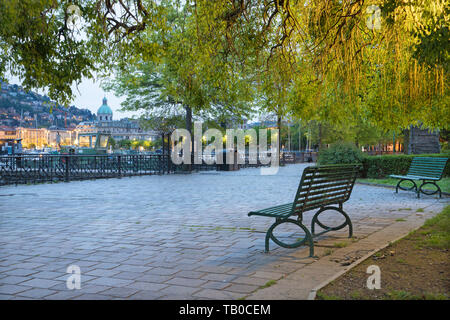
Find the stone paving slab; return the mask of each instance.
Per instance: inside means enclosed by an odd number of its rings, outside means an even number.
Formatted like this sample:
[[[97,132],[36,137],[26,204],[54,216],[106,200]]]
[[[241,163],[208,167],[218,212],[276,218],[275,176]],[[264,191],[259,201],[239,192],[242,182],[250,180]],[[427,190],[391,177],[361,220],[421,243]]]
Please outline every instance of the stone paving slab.
[[[289,249],[281,248],[272,243],[270,254],[264,254],[264,236],[273,219],[246,215],[250,211],[292,201],[305,165],[297,164],[280,168],[278,175],[266,176],[260,175],[260,169],[250,168],[234,172],[196,173],[189,175],[148,176],[63,183],[0,187],[0,299],[239,299],[247,296],[274,299],[278,297],[301,299],[306,297],[297,290],[300,283],[304,292],[323,277],[339,269],[350,248],[357,245],[357,254],[364,254],[373,242],[366,240],[386,229],[394,234],[403,231],[393,227],[406,222],[395,221],[417,216],[416,210],[423,211],[421,221],[439,211],[448,202],[448,198],[438,199],[427,195],[418,200],[413,193],[403,192],[396,194],[390,189],[356,184],[351,199],[343,205],[353,221],[354,239],[347,239],[347,229],[319,237],[314,245],[318,259],[308,258],[308,248]],[[66,268],[75,264],[81,268],[81,290],[68,290],[65,281],[69,276]],[[293,226],[287,226],[276,230],[282,239],[295,239],[303,235]],[[342,219],[335,213],[323,218],[324,223],[338,225]],[[285,282],[288,293],[267,294]],[[259,288],[273,279],[278,284],[264,289]],[[305,213],[304,220],[308,227],[313,213]],[[341,242],[348,242],[348,246],[336,248]],[[316,264],[327,260],[323,268]],[[375,241],[384,240],[380,235]]]

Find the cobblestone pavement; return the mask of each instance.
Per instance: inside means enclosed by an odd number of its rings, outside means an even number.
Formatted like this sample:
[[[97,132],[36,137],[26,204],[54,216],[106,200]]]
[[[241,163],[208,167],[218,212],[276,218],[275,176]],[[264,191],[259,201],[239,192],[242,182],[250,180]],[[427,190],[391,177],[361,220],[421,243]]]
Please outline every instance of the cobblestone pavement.
[[[264,239],[267,228],[273,223],[273,219],[262,217],[247,217],[249,211],[292,201],[305,164],[282,167],[277,175],[269,176],[260,175],[260,169],[250,168],[234,172],[209,172],[181,175],[150,176],[34,185],[0,187],[0,298],[5,299],[238,299],[254,293],[271,280],[278,280],[313,263],[315,259],[309,258],[307,248],[291,249],[280,248],[271,242],[271,254],[264,254]],[[428,195],[418,199],[410,192],[396,193],[391,189],[356,184],[351,199],[343,205],[353,221],[355,242],[417,211],[427,215],[443,206],[448,199],[439,200]],[[349,241],[346,229],[320,238],[316,244],[316,254],[323,258],[327,247],[337,247],[344,241]],[[69,290],[66,285],[68,265],[78,265],[81,269],[81,289]],[[279,236],[294,239],[302,236],[293,225],[278,230]],[[332,214],[324,222],[338,224],[341,218]],[[304,222],[308,225],[314,213],[305,213]]]

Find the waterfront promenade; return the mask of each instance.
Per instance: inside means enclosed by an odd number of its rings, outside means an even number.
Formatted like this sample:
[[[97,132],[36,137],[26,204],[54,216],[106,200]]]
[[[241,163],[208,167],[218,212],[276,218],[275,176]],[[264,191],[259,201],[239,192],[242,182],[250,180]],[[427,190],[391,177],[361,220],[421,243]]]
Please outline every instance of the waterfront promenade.
[[[248,168],[233,172],[218,172],[212,171],[189,174],[156,175],[48,184],[9,186],[0,187],[0,298],[6,299],[236,299],[247,297],[271,298],[258,293],[267,290],[260,287],[287,277],[291,274],[301,274],[302,270],[331,257],[330,249],[340,251],[338,244],[344,242],[350,245],[411,217],[424,220],[440,210],[449,199],[427,196],[417,199],[414,193],[404,192],[397,194],[391,189],[356,184],[350,199],[344,206],[353,221],[355,239],[347,239],[347,229],[322,236],[315,245],[318,259],[308,258],[308,248],[288,249],[277,247],[272,241],[270,254],[264,254],[264,236],[273,219],[247,216],[249,211],[292,201],[305,164],[294,164],[281,168],[276,176],[260,175],[259,168]],[[68,290],[65,283],[69,275],[66,271],[71,264],[81,268],[81,289]],[[280,237],[295,239],[302,236],[293,225],[280,230]],[[331,214],[324,222],[339,224],[339,216]],[[313,212],[308,212],[303,219],[309,227]],[[353,258],[358,258],[368,252],[362,249]],[[342,261],[328,262],[341,265]]]

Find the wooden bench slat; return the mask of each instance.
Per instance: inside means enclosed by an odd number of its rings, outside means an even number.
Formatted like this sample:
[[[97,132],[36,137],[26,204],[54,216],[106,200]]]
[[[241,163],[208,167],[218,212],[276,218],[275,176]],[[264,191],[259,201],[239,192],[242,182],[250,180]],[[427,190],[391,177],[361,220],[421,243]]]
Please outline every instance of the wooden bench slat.
[[[330,177],[344,175],[351,175],[351,172],[349,172],[345,170],[337,170],[333,171],[325,171],[327,172],[319,171],[310,171],[305,175],[305,179],[312,177]]]
[[[442,170],[445,166],[446,165],[435,166],[421,165],[415,164],[415,165],[410,167],[410,170]]]
[[[420,160],[418,161],[412,161],[411,164],[414,165],[419,165],[423,164],[427,166],[438,166],[438,167],[446,164],[446,161],[432,162],[425,160]]]
[[[349,187],[345,186],[339,186],[341,187],[323,189],[315,190],[314,191],[309,193],[309,197],[316,195],[321,195],[325,193],[330,193],[340,191],[347,191]],[[298,201],[305,199],[307,195],[307,193],[301,193],[300,192]]]
[[[327,194],[322,194],[318,196],[308,197],[304,198],[300,200],[297,200],[296,204],[302,204],[300,203],[306,204],[309,202],[314,202],[323,199],[327,200],[328,199],[335,199],[336,201],[340,201],[344,202],[345,196],[346,195],[348,191],[346,190],[338,192]]]
[[[348,180],[347,178],[346,180],[338,181],[337,180],[319,184],[314,183],[314,185],[309,186],[309,184],[306,186],[302,186],[300,190],[298,191],[301,193],[307,192],[309,190],[310,192],[315,190],[322,189],[332,188],[335,187],[345,185]]]
[[[410,173],[413,172],[435,172],[439,173],[445,168],[421,168],[413,167],[415,168],[410,168],[408,172]]]
[[[427,171],[436,172],[440,172],[446,167],[442,166],[444,167],[421,167],[423,168],[415,167],[410,167],[408,171],[408,172],[413,171]]]
[[[319,184],[323,184],[335,182],[338,182],[349,181],[347,180],[352,178],[352,176],[350,175],[336,175],[338,176],[330,177],[318,177],[313,179],[315,180],[305,180],[303,183],[302,188],[305,189],[309,187],[311,183],[315,185]]]

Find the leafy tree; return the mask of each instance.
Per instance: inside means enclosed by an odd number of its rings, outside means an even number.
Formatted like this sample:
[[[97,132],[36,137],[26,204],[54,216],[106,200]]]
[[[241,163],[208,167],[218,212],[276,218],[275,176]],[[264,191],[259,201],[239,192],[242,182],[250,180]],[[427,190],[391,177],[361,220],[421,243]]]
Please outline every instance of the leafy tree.
[[[419,121],[429,127],[447,128],[450,121],[448,88],[446,84],[448,67],[448,11],[445,0],[398,1],[394,0],[310,1],[301,4],[287,0],[262,1],[256,0],[172,0],[75,0],[82,13],[83,23],[79,34],[68,27],[68,1],[44,0],[10,0],[0,2],[0,77],[19,76],[27,88],[47,88],[50,97],[65,105],[73,98],[72,85],[80,82],[84,77],[91,78],[98,72],[107,74],[112,69],[126,70],[128,66],[151,63],[162,84],[161,98],[170,98],[186,110],[189,125],[191,116],[205,112],[219,118],[223,109],[235,114],[252,105],[254,91],[258,88],[261,97],[276,97],[277,90],[268,90],[270,81],[285,88],[278,93],[286,103],[281,105],[273,100],[273,107],[280,115],[281,106],[299,119],[327,121],[336,124],[348,123],[354,126],[360,116],[370,125],[397,131]],[[381,9],[381,30],[368,27],[367,20],[374,5]]]
[[[114,150],[117,144],[116,140],[112,137],[109,137],[108,142],[109,146],[111,146]]]
[[[127,139],[122,139],[124,140],[120,140],[118,144],[120,148],[125,148],[129,149],[132,145],[132,141]]]

